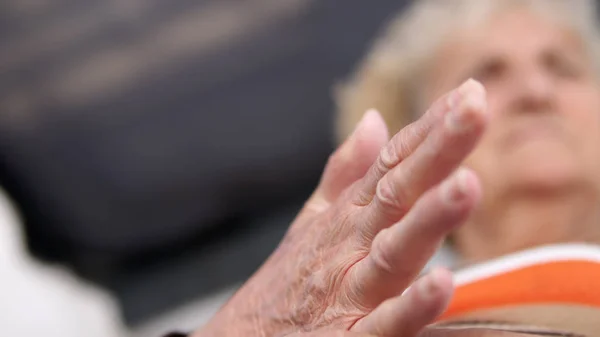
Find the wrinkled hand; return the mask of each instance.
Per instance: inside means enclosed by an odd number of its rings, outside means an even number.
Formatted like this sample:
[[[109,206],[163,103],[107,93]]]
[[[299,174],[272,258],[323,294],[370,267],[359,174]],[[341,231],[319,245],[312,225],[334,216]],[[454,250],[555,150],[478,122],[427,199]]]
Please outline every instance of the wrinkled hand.
[[[259,270],[234,296],[197,336],[281,336],[294,333],[316,331],[323,328],[374,334],[380,336],[413,337],[445,309],[453,290],[451,275],[446,270],[437,270],[418,280],[401,296],[442,242],[445,236],[463,222],[480,198],[480,185],[474,173],[466,168],[455,170],[475,146],[487,124],[485,91],[479,83],[471,80],[434,103],[424,116],[398,133],[389,141],[384,122],[376,111],[367,113],[351,137],[331,156],[318,187],[296,219],[278,248]]]

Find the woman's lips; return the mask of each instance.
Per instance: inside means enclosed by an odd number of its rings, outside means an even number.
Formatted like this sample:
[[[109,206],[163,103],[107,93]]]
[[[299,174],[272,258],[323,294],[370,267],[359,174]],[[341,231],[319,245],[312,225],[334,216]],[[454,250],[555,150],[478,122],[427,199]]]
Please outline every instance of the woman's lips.
[[[546,122],[544,123],[538,123],[534,125],[520,125],[513,128],[506,136],[506,145],[510,147],[523,145],[533,141],[556,141],[561,139],[559,130],[553,124]]]

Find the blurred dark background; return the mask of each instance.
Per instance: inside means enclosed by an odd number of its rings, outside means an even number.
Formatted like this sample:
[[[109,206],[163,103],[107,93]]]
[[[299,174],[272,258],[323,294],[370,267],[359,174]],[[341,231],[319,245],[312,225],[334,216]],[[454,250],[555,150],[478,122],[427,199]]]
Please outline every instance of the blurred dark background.
[[[0,183],[16,201],[24,217],[29,249],[41,260],[68,265],[81,276],[107,289],[119,299],[125,320],[131,325],[141,324],[156,315],[246,279],[270,253],[317,182],[323,165],[333,148],[333,85],[351,72],[384,22],[401,8],[406,0],[101,0],[5,0],[0,3]]]

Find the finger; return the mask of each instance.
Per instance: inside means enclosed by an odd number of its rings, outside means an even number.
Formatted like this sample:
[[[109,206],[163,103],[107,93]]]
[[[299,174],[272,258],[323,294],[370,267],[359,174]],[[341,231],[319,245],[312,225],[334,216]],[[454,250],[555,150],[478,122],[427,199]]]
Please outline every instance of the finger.
[[[427,262],[439,247],[445,237],[467,219],[471,211],[481,198],[481,187],[476,175],[470,169],[462,168],[441,184],[427,192],[415,205],[413,209],[399,222],[387,229],[380,232],[373,241],[369,254],[350,271],[349,284],[350,294],[354,294],[355,301],[368,308],[374,308],[387,298],[394,296],[403,291],[421,271]]]
[[[366,175],[359,184],[354,202],[359,205],[368,205],[376,194],[376,188],[378,183],[383,176],[414,152],[416,148],[420,145],[430,132],[442,119],[450,110],[458,104],[466,92],[473,84],[474,80],[468,80],[459,87],[455,89],[438,99],[422,117],[404,128],[393,137],[385,146],[377,159]]]
[[[365,114],[350,137],[330,156],[319,185],[310,201],[315,208],[322,208],[337,199],[343,190],[364,176],[368,169],[373,163],[377,157],[381,149],[389,139],[387,127],[381,115],[375,110],[369,110]]]
[[[452,297],[453,289],[452,274],[444,269],[435,269],[431,273],[420,279],[404,294],[386,301],[365,317],[356,323],[352,329],[353,331],[369,333],[382,337],[413,337],[427,325],[431,323],[443,313]]]
[[[456,169],[475,147],[487,124],[485,89],[478,82],[470,81],[461,88],[463,95],[458,105],[450,113],[446,114],[442,123],[434,129],[416,150],[400,164],[383,176],[377,184],[375,196],[370,204],[363,208],[360,213],[361,233],[367,238],[373,238],[381,229],[386,228],[401,219],[423,193],[440,182]]]
[[[385,122],[377,110],[369,110],[365,114],[348,140],[341,148],[340,151],[333,155],[323,177],[322,185],[324,197],[330,201],[335,200],[343,190],[364,176],[369,168],[374,162],[382,148],[389,140],[389,134]]]

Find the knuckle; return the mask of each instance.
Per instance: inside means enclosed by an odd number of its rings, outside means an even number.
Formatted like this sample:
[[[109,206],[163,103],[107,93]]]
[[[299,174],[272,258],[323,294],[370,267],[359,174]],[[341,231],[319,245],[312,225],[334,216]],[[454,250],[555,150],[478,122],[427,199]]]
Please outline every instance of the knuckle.
[[[378,199],[383,205],[387,206],[396,207],[397,205],[396,193],[396,189],[385,176],[378,182],[376,190],[376,195]]]
[[[399,158],[396,147],[396,140],[399,138],[396,135],[392,140],[387,143],[380,151],[379,160],[380,168],[383,170],[389,170],[398,164]]]
[[[394,261],[394,256],[393,252],[391,248],[391,239],[389,235],[386,235],[389,233],[389,229],[384,229],[375,237],[371,251],[370,258],[373,265],[375,269],[386,274],[393,275],[395,274]]]
[[[376,195],[379,202],[380,202],[384,209],[393,210],[396,212],[400,212],[405,211],[406,207],[405,207],[408,197],[403,189],[399,189],[391,180],[387,174],[378,182],[376,190]]]

